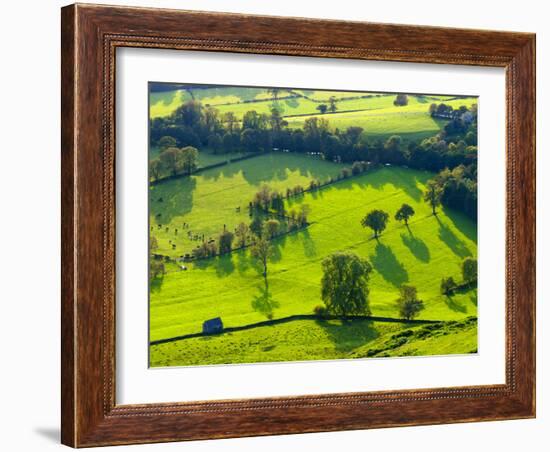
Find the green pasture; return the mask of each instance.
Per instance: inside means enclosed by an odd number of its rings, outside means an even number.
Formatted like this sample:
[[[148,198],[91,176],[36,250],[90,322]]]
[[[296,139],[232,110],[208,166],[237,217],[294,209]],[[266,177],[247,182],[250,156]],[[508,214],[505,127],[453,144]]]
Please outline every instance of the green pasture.
[[[450,297],[440,295],[439,287],[441,278],[449,275],[460,281],[460,265],[463,257],[477,255],[477,234],[475,224],[460,213],[441,210],[435,218],[421,198],[426,181],[434,174],[397,167],[386,167],[378,170],[339,182],[289,203],[291,209],[303,202],[311,207],[310,226],[306,229],[273,240],[274,252],[269,264],[266,284],[257,263],[246,250],[188,264],[185,271],[173,265],[163,279],[152,282],[150,300],[150,332],[152,340],[199,332],[204,320],[220,316],[226,326],[237,326],[295,314],[311,313],[314,307],[320,303],[321,260],[337,250],[348,250],[368,259],[374,268],[370,283],[370,302],[373,315],[397,317],[395,303],[399,286],[404,283],[415,285],[426,307],[419,318],[447,321],[475,316],[477,311],[477,293],[475,289],[463,291]],[[338,165],[304,156],[280,153],[255,158],[151,187],[151,223],[162,250],[166,252],[168,240],[176,240],[173,229],[187,222],[192,231],[208,236],[221,230],[224,223],[230,231],[239,221],[248,220],[244,206],[263,182],[278,189],[305,183],[313,178],[321,180],[340,171]],[[390,212],[391,218],[388,227],[378,241],[372,238],[372,233],[360,226],[360,219],[374,207]],[[392,219],[395,212],[405,201],[416,210],[409,229]],[[178,237],[186,232],[180,228]],[[210,363],[219,358],[212,356]]]
[[[333,320],[300,320],[274,326],[264,326],[243,331],[214,336],[188,339],[151,346],[151,367],[157,367],[186,365],[227,364],[261,362],[296,361],[359,358],[460,354],[464,354],[477,352],[477,330],[475,317],[455,323],[426,325],[422,326],[403,323],[390,323],[367,320],[356,320],[344,322]]]
[[[150,216],[151,234],[157,238],[159,245],[158,253],[176,258],[192,251],[201,241],[188,239],[188,232],[195,234],[205,234],[205,238],[216,238],[223,230],[224,224],[231,231],[241,222],[249,223],[248,204],[262,185],[267,184],[274,189],[282,191],[297,185],[307,186],[311,180],[326,180],[337,175],[343,166],[301,154],[271,153],[205,171],[189,177],[184,177],[159,184],[150,188]],[[198,154],[203,159],[203,151]],[[190,226],[184,228],[184,222]],[[224,156],[213,155],[212,158]],[[172,244],[177,245],[174,250]]]

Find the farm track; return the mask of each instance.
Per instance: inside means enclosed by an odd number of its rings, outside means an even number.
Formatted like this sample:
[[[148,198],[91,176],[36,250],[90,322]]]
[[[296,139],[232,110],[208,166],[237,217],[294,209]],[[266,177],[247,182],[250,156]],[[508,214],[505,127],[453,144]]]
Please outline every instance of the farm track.
[[[272,326],[302,320],[313,320],[317,321],[332,320],[365,320],[390,323],[398,323],[416,325],[424,325],[429,324],[442,323],[442,321],[436,320],[408,320],[389,317],[365,316],[328,316],[320,318],[314,314],[299,314],[286,317],[258,322],[250,324],[233,327],[224,328],[222,334],[243,331],[261,327]],[[168,338],[155,340],[150,342],[150,346],[163,344],[192,338],[217,336],[219,334],[209,334],[201,332],[199,333],[194,333]]]

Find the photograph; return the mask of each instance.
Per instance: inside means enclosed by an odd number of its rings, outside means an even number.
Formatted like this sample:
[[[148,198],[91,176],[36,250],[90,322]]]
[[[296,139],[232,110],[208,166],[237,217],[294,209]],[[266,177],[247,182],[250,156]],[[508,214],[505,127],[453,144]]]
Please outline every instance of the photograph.
[[[149,82],[149,150],[148,154],[149,258],[149,366],[156,367],[469,354],[477,354],[477,217],[478,97],[452,94],[323,90],[313,88],[242,86]]]

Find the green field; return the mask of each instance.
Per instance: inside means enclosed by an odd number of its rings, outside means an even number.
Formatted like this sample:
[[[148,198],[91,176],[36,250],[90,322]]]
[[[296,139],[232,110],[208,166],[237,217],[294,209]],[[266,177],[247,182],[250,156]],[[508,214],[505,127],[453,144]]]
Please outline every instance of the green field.
[[[409,104],[401,107],[394,106],[395,94],[334,91],[302,90],[291,90],[281,89],[276,101],[270,92],[263,88],[221,87],[214,87],[209,89],[178,90],[150,93],[150,114],[152,118],[167,116],[186,101],[194,98],[206,105],[214,106],[221,114],[232,112],[240,119],[248,111],[254,110],[262,114],[269,114],[273,108],[277,108],[285,118],[291,128],[302,127],[305,120],[310,117],[321,117],[328,120],[331,128],[344,130],[351,126],[362,127],[368,137],[384,139],[391,135],[401,135],[405,140],[426,138],[435,134],[445,125],[446,121],[431,118],[428,113],[428,108],[431,103],[443,102],[458,109],[461,105],[468,107],[477,102],[477,98],[471,97],[455,98],[451,96],[409,95]],[[322,103],[326,103],[331,96],[337,98],[337,113],[320,114],[317,108]]]
[[[477,293],[474,288],[449,297],[440,295],[439,286],[442,276],[451,276],[460,281],[460,265],[463,257],[477,255],[476,225],[460,213],[442,210],[435,218],[421,196],[426,182],[434,174],[398,167],[385,167],[369,173],[340,181],[290,203],[289,208],[304,202],[311,207],[310,226],[304,230],[273,239],[275,253],[269,264],[267,288],[256,262],[245,249],[224,256],[188,263],[186,272],[171,263],[163,280],[152,282],[150,301],[150,338],[155,340],[199,332],[204,320],[220,316],[227,328],[297,314],[311,314],[314,307],[320,304],[321,259],[337,250],[349,250],[369,260],[374,268],[369,286],[372,315],[397,318],[395,303],[400,285],[404,283],[415,285],[426,308],[418,318],[442,321],[458,320],[477,315]],[[220,232],[225,224],[231,231],[238,222],[249,220],[245,206],[261,185],[267,183],[274,188],[283,189],[315,179],[323,180],[338,172],[342,166],[303,155],[271,153],[151,187],[151,233],[158,238],[161,254],[177,256],[197,245],[182,232],[183,221],[194,231],[210,236]],[[214,338],[186,340],[151,348],[152,365],[194,364],[193,355],[203,364],[222,362],[225,347],[242,349],[244,361],[290,360],[301,359],[292,354],[301,348],[306,356],[311,333],[317,348],[327,350],[326,357],[334,357],[338,346],[323,325],[315,326],[317,333],[307,332],[298,324],[272,327],[266,342],[280,334],[280,343],[289,333],[297,338],[285,353],[282,346],[272,355],[262,355],[260,345],[244,350],[243,343],[262,343],[260,331],[239,332]],[[365,212],[378,207],[392,214],[392,219],[378,242],[359,223]],[[433,348],[417,349],[418,353],[438,354],[438,347],[459,354],[475,348],[475,334],[471,334],[454,349],[443,339],[432,340]],[[393,214],[405,202],[417,211],[410,224],[410,230],[393,220]],[[380,338],[399,327],[376,324]],[[367,343],[359,339],[353,350],[359,350]],[[188,351],[188,358],[182,358],[182,348]],[[176,243],[176,250],[172,250],[169,240]]]
[[[149,347],[151,366],[191,365],[469,353],[477,351],[477,288],[464,286],[448,297],[440,292],[441,278],[452,276],[457,283],[462,281],[461,263],[465,257],[477,258],[477,225],[464,214],[441,207],[435,217],[422,197],[428,181],[436,174],[388,164],[327,185],[318,190],[284,200],[286,213],[308,205],[308,227],[271,239],[273,253],[268,264],[267,280],[262,275],[263,269],[248,249],[235,250],[222,256],[182,262],[202,241],[216,240],[223,230],[234,231],[239,222],[250,223],[249,203],[264,184],[282,193],[299,185],[307,188],[312,181],[336,180],[345,165],[327,161],[318,156],[289,152],[277,152],[269,145],[259,153],[238,152],[214,154],[205,144],[211,142],[201,135],[196,173],[151,183],[149,193],[149,230],[158,245],[153,253],[166,259],[164,276],[150,281],[150,341],[158,341],[202,332],[203,321],[221,316],[224,327],[239,329],[214,336],[185,338]],[[449,120],[433,118],[429,113],[429,104],[442,102],[456,109],[477,103],[477,98],[436,95],[408,95],[407,106],[395,106],[396,93],[327,91],[300,89],[280,89],[275,93],[267,88],[179,85],[173,90],[149,93],[150,118],[169,117],[181,104],[194,99],[219,111],[218,131],[224,132],[223,113],[233,112],[239,121],[248,110],[268,115],[276,107],[292,129],[302,128],[308,118],[325,118],[335,136],[352,126],[363,128],[362,138],[384,140],[396,134],[406,141],[432,137],[442,130]],[[349,320],[303,319],[321,304],[322,259],[338,251],[348,251],[368,260],[373,268],[369,282],[371,318]],[[391,321],[399,317],[396,301],[402,284],[415,285],[424,307],[417,319],[437,322],[426,324]],[[382,209],[390,214],[389,225],[377,241],[359,222],[372,209]],[[416,213],[407,227],[393,219],[396,211],[404,203],[411,205]],[[337,112],[321,114],[317,107],[335,97]],[[149,152],[150,160],[157,158],[160,150],[152,145]],[[268,326],[251,325],[267,321],[283,322]],[[244,156],[248,158],[231,164],[228,160]],[[241,151],[244,141],[232,148]],[[204,168],[221,163],[227,164],[214,168]]]
[[[150,364],[154,367],[188,365],[265,362],[278,362],[290,359],[295,361],[396,356],[419,356],[432,354],[435,349],[440,354],[463,354],[477,352],[477,333],[475,317],[453,324],[439,324],[424,326],[401,325],[370,321],[352,321],[344,323],[340,321],[298,321],[282,325],[262,327],[250,330],[216,336],[196,338],[152,346],[152,360]]]

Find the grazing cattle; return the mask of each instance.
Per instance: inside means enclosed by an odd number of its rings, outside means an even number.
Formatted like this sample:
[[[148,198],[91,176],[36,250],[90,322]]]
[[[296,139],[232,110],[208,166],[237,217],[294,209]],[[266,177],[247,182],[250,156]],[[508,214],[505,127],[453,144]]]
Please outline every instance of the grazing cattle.
[[[203,334],[214,334],[221,333],[223,330],[223,323],[220,317],[215,317],[217,318],[210,319],[203,322]]]

